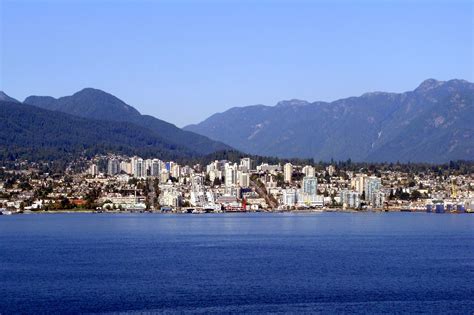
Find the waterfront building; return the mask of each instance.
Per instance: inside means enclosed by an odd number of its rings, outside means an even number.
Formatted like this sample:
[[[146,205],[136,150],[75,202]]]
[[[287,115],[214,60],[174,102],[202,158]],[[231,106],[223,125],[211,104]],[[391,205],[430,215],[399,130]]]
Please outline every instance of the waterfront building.
[[[365,185],[364,189],[365,193],[365,201],[372,202],[377,198],[375,195],[381,188],[381,179],[377,177],[373,176],[365,178]]]
[[[297,201],[298,205],[303,206],[309,206],[313,207],[318,206],[323,206],[324,202],[323,196],[317,196],[317,178],[308,176],[303,178],[302,189],[297,190]]]
[[[282,194],[282,205],[289,207],[295,206],[297,202],[297,190],[293,188],[286,188],[288,189],[283,189]]]
[[[175,188],[168,185],[159,186],[161,191],[159,198],[159,202],[161,206],[166,206],[175,208],[179,207],[181,203],[182,197],[181,193],[176,189]]]
[[[383,208],[385,200],[385,194],[383,191],[379,190],[378,190],[372,194],[371,197],[370,203],[372,204],[374,208]]]
[[[206,201],[206,196],[204,191],[203,182],[203,177],[199,175],[193,175],[191,178],[191,184],[190,201],[193,206],[197,206],[201,207],[205,205]]]
[[[347,190],[342,190],[340,194],[340,201],[342,204],[344,209],[345,208],[350,208],[354,209],[359,208],[360,204],[360,195],[357,191]]]

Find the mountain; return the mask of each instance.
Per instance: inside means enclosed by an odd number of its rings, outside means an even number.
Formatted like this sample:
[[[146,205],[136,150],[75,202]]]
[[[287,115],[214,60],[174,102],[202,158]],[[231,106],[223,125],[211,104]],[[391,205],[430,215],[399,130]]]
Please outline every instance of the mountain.
[[[19,103],[19,101],[7,95],[7,94],[2,91],[0,91],[0,101],[10,102]]]
[[[91,88],[86,88],[70,96],[61,97],[57,99],[49,96],[30,96],[25,99],[24,103],[45,109],[62,112],[86,118],[106,121],[125,122],[133,123],[137,125],[148,129],[167,141],[176,145],[185,147],[199,154],[208,154],[216,151],[232,149],[231,147],[222,143],[212,140],[206,137],[189,131],[185,131],[172,124],[148,115],[142,115],[133,107],[127,104],[118,98],[110,94],[100,90]]]
[[[56,111],[45,110],[34,106],[11,102],[0,101],[0,161],[13,160],[20,158],[31,160],[45,160],[68,159],[84,153],[91,155],[112,152],[131,155],[136,154],[146,157],[153,156],[168,159],[191,158],[195,153],[186,148],[169,142],[149,129],[126,122],[118,124],[116,122],[92,120]]]
[[[56,99],[49,96],[30,96],[25,99],[24,103],[50,110],[59,111],[86,118],[116,121],[123,121],[125,117],[135,117],[140,116],[140,113],[134,108],[112,95],[98,89],[86,88],[70,96],[63,97]]]
[[[258,105],[232,108],[222,113],[215,114],[197,125],[191,125],[184,128],[230,145],[239,150],[254,154],[287,157],[314,158],[316,160],[328,160],[381,161],[441,162],[460,159],[474,160],[474,84],[463,80],[439,81],[431,79],[425,81],[415,90],[403,93],[374,92],[330,102],[310,102],[299,100],[282,101],[275,106]]]

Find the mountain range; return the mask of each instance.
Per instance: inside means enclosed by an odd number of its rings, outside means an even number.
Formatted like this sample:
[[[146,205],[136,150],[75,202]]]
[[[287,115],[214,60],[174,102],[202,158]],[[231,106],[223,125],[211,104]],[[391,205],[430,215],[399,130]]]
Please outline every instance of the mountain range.
[[[439,81],[429,78],[412,91],[401,93],[374,92],[330,102],[310,102],[296,99],[280,102],[274,106],[258,105],[232,108],[224,112],[213,115],[201,123],[180,129],[174,125],[151,116],[145,115],[113,95],[97,89],[86,88],[70,96],[55,98],[48,96],[30,96],[21,102],[0,91],[0,159],[13,160],[20,157],[34,159],[54,159],[86,152],[90,154],[112,152],[176,159],[202,156],[222,152],[237,152],[232,147],[248,154],[286,158],[311,158],[325,161],[350,159],[357,161],[445,162],[451,160],[474,160],[474,84],[463,80]]]
[[[327,161],[331,159],[360,161],[443,162],[451,160],[474,160],[474,84],[464,80],[437,81],[431,78],[420,84],[415,90],[402,93],[375,92],[328,102],[310,102],[296,99],[280,102],[274,106],[257,105],[232,108],[222,113],[214,114],[199,124],[186,126],[185,130],[191,131],[225,143],[237,149],[252,154],[274,156],[285,158],[296,157]]]

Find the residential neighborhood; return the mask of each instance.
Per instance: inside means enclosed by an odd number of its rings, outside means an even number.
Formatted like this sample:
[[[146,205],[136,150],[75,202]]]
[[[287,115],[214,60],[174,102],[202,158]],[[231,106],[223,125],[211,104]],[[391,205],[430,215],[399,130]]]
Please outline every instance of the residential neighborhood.
[[[212,212],[281,211],[397,211],[460,212],[470,212],[474,210],[474,174],[457,170],[455,164],[445,170],[426,167],[416,171],[403,171],[403,167],[395,165],[380,167],[374,165],[354,171],[354,166],[349,163],[340,163],[305,165],[286,163],[273,164],[263,163],[257,164],[248,156],[237,161],[217,160],[205,165],[181,165],[173,161],[164,161],[157,158],[146,159],[136,156],[105,155],[76,161],[70,164],[64,172],[56,174],[44,171],[37,163],[20,162],[15,169],[0,169],[0,210],[5,214],[54,211],[149,212],[203,213]]]

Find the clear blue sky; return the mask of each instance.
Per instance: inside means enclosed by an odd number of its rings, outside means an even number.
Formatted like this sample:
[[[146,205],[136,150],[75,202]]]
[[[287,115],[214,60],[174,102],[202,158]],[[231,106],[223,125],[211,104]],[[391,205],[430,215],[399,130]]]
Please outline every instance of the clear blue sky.
[[[85,87],[95,87],[114,94],[143,112],[182,126],[200,121],[212,114],[236,106],[259,104],[273,105],[280,100],[293,98],[328,101],[376,90],[399,92],[413,89],[426,78],[446,79],[459,78],[473,81],[474,23],[473,1],[186,1],[13,1],[1,0],[0,89],[21,100],[30,95],[50,95],[56,97],[69,95]]]

